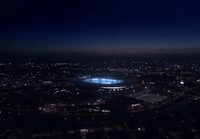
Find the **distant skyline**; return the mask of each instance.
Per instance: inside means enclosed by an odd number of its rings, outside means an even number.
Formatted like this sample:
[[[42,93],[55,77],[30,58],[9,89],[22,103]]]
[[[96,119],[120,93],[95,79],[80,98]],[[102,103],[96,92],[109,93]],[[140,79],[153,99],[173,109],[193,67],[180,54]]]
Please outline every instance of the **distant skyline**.
[[[42,53],[46,54],[57,53],[67,54],[71,53],[75,54],[78,53],[98,55],[129,54],[167,54],[200,53],[200,0],[143,0],[139,1],[135,0],[120,1],[82,0],[70,2],[62,1],[57,2],[49,0],[49,1],[44,0],[39,2],[35,1],[19,1],[1,0],[0,3],[1,10],[0,33],[0,51],[3,53]]]

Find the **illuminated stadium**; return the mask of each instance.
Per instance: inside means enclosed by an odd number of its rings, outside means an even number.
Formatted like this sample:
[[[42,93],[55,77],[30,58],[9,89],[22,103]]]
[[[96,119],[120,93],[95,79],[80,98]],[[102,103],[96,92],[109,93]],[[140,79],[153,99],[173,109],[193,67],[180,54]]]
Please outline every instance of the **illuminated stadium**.
[[[90,78],[88,79],[84,79],[83,82],[86,82],[98,84],[116,84],[121,83],[124,81],[115,79],[100,78]]]
[[[128,86],[133,85],[135,84],[135,80],[131,79],[123,79],[107,78],[101,78],[103,77],[99,78],[95,77],[96,78],[91,78],[81,79],[73,80],[72,83],[79,86],[90,87],[100,88],[105,89],[122,89],[127,87]]]

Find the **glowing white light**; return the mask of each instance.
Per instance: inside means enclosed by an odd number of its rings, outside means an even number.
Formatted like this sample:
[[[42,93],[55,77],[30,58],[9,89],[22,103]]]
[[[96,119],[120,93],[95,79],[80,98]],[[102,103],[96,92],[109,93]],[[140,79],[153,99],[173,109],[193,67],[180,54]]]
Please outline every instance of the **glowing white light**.
[[[183,85],[184,83],[184,81],[181,81],[180,84]]]

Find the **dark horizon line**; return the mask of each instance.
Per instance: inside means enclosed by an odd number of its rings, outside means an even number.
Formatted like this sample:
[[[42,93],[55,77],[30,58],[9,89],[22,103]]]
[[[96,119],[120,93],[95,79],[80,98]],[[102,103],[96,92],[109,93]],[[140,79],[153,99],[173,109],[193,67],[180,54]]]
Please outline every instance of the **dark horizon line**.
[[[105,53],[106,54],[100,53],[95,53],[87,52],[89,53],[83,52],[65,52],[67,53],[56,52],[52,53],[54,52],[49,53],[41,52],[32,52],[26,53],[20,52],[22,53],[8,52],[10,53],[4,52],[0,52],[0,57],[11,56],[28,56],[28,55],[32,56],[36,55],[41,56],[50,56],[52,55],[59,56],[57,55],[62,56],[153,56],[157,55],[155,56],[164,55],[200,55],[200,53],[196,52],[198,53],[120,53],[122,54],[118,53],[113,53],[109,54]]]

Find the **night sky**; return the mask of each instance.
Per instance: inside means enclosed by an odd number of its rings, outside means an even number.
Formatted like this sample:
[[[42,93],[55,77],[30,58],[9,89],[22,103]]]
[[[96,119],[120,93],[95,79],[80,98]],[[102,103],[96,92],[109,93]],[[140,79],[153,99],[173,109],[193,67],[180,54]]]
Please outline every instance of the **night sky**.
[[[105,54],[162,54],[185,53],[200,53],[200,0],[116,0],[70,0],[52,1],[54,0],[37,1],[18,1],[0,0],[0,51],[6,53],[61,53],[65,54],[72,53]]]

